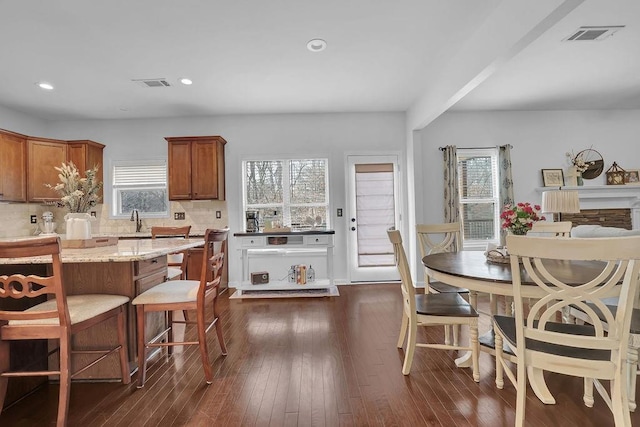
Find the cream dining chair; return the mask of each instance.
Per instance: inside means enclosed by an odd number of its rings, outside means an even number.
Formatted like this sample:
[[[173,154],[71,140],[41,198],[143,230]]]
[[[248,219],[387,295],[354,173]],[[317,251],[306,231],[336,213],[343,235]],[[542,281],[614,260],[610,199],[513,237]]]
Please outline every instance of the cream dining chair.
[[[537,221],[532,224],[532,228],[526,235],[530,237],[570,237],[572,226],[572,221],[566,221],[550,222],[548,221]],[[510,297],[504,297],[504,311],[506,315],[512,315],[513,311],[512,307],[513,299]],[[495,305],[493,311],[495,314]]]
[[[526,235],[542,237],[546,236],[551,237],[553,236],[558,237],[570,237],[572,226],[572,221],[560,221],[556,222],[542,221],[538,221],[533,223],[530,232]]]
[[[560,239],[543,237],[507,236],[507,246],[510,252],[515,306],[515,317],[495,315],[493,319],[496,336],[496,376],[501,378],[503,370],[517,389],[516,406],[516,426],[524,426],[527,374],[534,375],[532,385],[537,396],[541,397],[540,390],[549,393],[543,380],[539,381],[542,370],[585,378],[585,404],[593,383],[612,413],[616,426],[631,426],[625,371],[627,345],[629,340],[633,303],[640,285],[640,237],[629,237],[601,239]],[[561,268],[555,276],[547,266],[551,263],[581,262],[598,261],[603,265],[597,277],[581,278],[563,276]],[[557,313],[571,306],[579,307],[589,318],[590,325],[579,325],[556,322]],[[522,287],[536,286],[546,294],[527,309],[522,293]],[[505,362],[502,351],[503,340],[512,348],[517,358],[517,374],[513,373]],[[625,303],[612,310],[603,299],[617,295]],[[533,284],[522,285],[522,267]],[[600,316],[607,319],[608,331],[603,327]],[[599,381],[609,380],[610,392]]]
[[[637,408],[636,397],[636,388],[638,371],[640,340],[640,308],[638,308],[638,296],[636,296],[635,307],[633,310],[630,326],[630,332],[629,343],[627,347],[627,355],[626,359],[627,363],[626,371],[628,390],[629,407],[632,412]],[[590,321],[586,313],[576,307],[571,307],[569,319],[572,323],[584,324]],[[618,298],[612,298],[603,301],[610,306],[611,310],[615,310],[619,303]],[[590,407],[593,403],[593,392],[588,390],[585,394],[585,404]],[[598,312],[601,321],[606,331],[608,331],[607,319]]]
[[[474,381],[479,382],[479,373],[478,356],[479,352],[478,335],[478,314],[474,308],[457,293],[427,294],[416,294],[407,259],[403,246],[400,231],[390,228],[387,232],[394,249],[395,262],[401,277],[401,287],[403,302],[403,313],[400,334],[397,345],[398,348],[402,348],[406,337],[407,341],[407,347],[403,364],[402,372],[405,376],[410,373],[415,347],[422,347],[446,350],[464,350],[471,351],[473,376]],[[434,343],[417,343],[417,330],[418,326],[428,327],[441,325],[456,326],[466,324],[469,328],[470,344],[466,346]]]
[[[428,224],[416,224],[416,231],[422,259],[428,255],[437,253],[452,252],[458,252],[460,243],[461,224],[458,222],[450,223]],[[425,266],[424,271],[425,293],[456,293],[462,296],[465,300],[470,301],[470,293],[468,289],[464,288],[460,288],[441,282],[432,280],[428,274]],[[445,344],[451,344],[451,329],[453,329],[453,344],[458,346],[459,328],[455,327],[445,326]],[[477,299],[471,300],[472,306],[476,307]]]

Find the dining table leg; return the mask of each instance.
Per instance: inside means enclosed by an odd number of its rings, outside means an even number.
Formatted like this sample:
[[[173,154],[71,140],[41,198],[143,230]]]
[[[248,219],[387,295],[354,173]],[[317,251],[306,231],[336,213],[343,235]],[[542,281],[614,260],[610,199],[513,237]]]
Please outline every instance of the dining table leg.
[[[467,351],[461,356],[454,360],[457,367],[464,368],[472,367],[472,355],[471,351]],[[478,309],[477,305],[478,299],[478,291],[469,291],[469,302],[472,307],[476,310]]]

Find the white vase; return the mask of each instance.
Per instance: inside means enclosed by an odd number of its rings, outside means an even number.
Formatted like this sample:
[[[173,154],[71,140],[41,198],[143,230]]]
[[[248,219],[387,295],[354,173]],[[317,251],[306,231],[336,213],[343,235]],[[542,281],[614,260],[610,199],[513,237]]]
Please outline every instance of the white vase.
[[[69,240],[78,240],[76,239],[85,240],[91,238],[91,215],[87,213],[67,213],[64,218],[66,223],[66,238]]]

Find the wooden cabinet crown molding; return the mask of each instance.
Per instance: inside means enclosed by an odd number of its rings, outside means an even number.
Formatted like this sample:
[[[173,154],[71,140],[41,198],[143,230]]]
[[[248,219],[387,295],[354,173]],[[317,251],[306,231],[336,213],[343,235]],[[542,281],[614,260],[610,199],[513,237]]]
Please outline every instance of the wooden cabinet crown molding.
[[[225,178],[224,147],[226,140],[220,136],[186,136],[184,137],[166,137],[168,144],[168,160],[169,178],[168,187],[170,200],[225,200]]]

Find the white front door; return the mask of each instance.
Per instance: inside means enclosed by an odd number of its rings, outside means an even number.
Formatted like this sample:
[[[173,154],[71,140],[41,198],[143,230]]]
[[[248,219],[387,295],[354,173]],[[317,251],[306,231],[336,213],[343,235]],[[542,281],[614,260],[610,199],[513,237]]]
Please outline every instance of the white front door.
[[[349,207],[347,214],[348,227],[349,277],[351,282],[386,282],[400,279],[394,261],[393,248],[387,236],[387,229],[391,227],[399,228],[400,217],[398,196],[399,174],[398,155],[354,156],[347,157],[349,179],[347,192]]]

